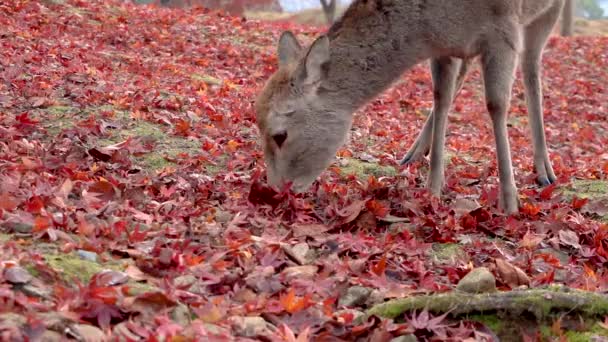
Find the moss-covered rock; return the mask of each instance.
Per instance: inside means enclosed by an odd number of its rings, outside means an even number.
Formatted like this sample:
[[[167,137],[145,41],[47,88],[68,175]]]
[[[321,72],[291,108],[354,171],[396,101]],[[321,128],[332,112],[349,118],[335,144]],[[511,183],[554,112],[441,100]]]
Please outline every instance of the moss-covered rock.
[[[60,274],[63,279],[68,282],[73,279],[77,279],[81,282],[86,283],[90,280],[93,275],[105,269],[121,270],[119,266],[114,264],[102,265],[98,263],[83,259],[75,254],[45,254],[44,258],[48,265]]]
[[[464,251],[460,245],[453,243],[435,243],[429,251],[429,255],[434,264],[454,264],[460,261],[467,262],[469,258],[468,259],[468,254]]]

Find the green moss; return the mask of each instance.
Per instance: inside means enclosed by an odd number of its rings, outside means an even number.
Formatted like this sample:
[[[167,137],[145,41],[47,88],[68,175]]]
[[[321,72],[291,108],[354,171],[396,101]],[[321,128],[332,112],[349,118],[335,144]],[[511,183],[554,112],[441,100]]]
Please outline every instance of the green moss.
[[[608,313],[608,304],[606,303],[600,302],[596,302],[592,305],[591,310],[593,312],[605,314]]]
[[[135,120],[130,123],[129,126],[118,129],[113,132],[112,136],[106,139],[100,139],[96,144],[102,147],[118,143],[132,137],[143,137],[152,138],[156,144],[154,150],[150,153],[143,155],[134,157],[133,161],[145,169],[158,170],[176,164],[164,157],[177,158],[181,153],[194,154],[200,151],[200,142],[196,140],[176,136],[166,131],[159,125],[143,120]]]
[[[160,170],[167,167],[176,165],[174,163],[166,159],[164,155],[160,155],[155,153],[153,154],[148,154],[144,156],[136,159],[138,162],[147,169],[156,170]]]
[[[135,296],[148,292],[153,292],[159,290],[155,286],[145,283],[129,282],[129,284],[127,294],[130,296]]]
[[[394,167],[390,166],[386,166],[380,165],[376,163],[370,163],[362,161],[355,159],[346,159],[344,165],[340,167],[341,173],[346,176],[354,174],[358,179],[365,180],[371,175],[377,178],[387,176],[397,176],[397,171]]]
[[[514,127],[524,127],[528,126],[528,118],[525,116],[517,116],[513,115],[509,117],[508,122],[507,122],[509,126]]]
[[[53,137],[60,133],[62,130],[72,128],[74,125],[74,115],[78,110],[73,107],[62,105],[55,105],[42,109],[42,113],[41,116],[43,125],[47,131],[49,137]]]
[[[214,176],[218,174],[226,168],[226,164],[229,160],[229,156],[225,154],[218,157],[214,160],[215,164],[210,164],[210,163],[205,166],[205,169],[210,176]]]
[[[604,328],[596,322],[588,331],[569,331],[565,332],[565,336],[569,342],[586,342],[593,341],[593,337],[597,337],[600,336],[605,338],[608,337],[608,330]]]
[[[570,199],[575,195],[580,198],[592,198],[603,197],[608,196],[608,181],[604,180],[573,180],[570,186],[569,186],[562,191],[563,195],[567,198]]]
[[[223,83],[224,82],[220,79],[210,76],[206,75],[192,74],[191,78],[194,80],[203,82],[210,85],[222,85]]]
[[[429,252],[430,255],[434,263],[440,263],[438,264],[449,263],[453,263],[459,260],[466,260],[468,256],[462,249],[460,245],[453,243],[444,243],[446,244],[437,243],[432,245],[432,247]]]
[[[549,339],[555,337],[552,330],[550,326],[545,324],[546,325],[541,325],[539,328],[541,335],[544,339]]]
[[[61,273],[62,277],[69,282],[70,280],[75,278],[84,283],[88,282],[93,275],[103,269],[101,265],[97,263],[81,259],[75,255],[45,255],[45,261],[55,270]]]
[[[160,126],[146,121],[140,120],[135,120],[125,127],[116,130],[110,131],[112,134],[109,138],[99,141],[101,142],[106,141],[112,143],[117,143],[131,137],[141,136],[142,137],[149,137],[153,138],[157,140],[163,140],[168,135],[161,128]]]
[[[566,200],[569,201],[575,196],[579,198],[584,198],[592,200],[604,200],[608,199],[608,181],[604,180],[573,180],[571,184],[566,188],[561,191]],[[593,215],[600,221],[608,223],[608,215],[601,216],[597,215]]]
[[[46,263],[53,269],[59,273],[63,281],[70,284],[76,279],[85,284],[89,282],[93,275],[101,271],[106,270],[123,271],[126,264],[120,261],[109,261],[102,264],[83,259],[74,253],[69,254],[43,254]],[[143,293],[157,290],[155,286],[145,283],[140,283],[130,279],[127,284],[128,286],[129,295],[137,295]],[[32,266],[26,265],[25,268],[35,277],[38,273]]]
[[[530,296],[515,298],[514,301],[515,303],[519,304],[523,307],[528,307],[529,310],[534,313],[536,317],[546,317],[550,314],[552,307],[551,302],[546,300],[546,298],[541,294],[530,292]],[[548,289],[553,290],[554,289]],[[557,291],[557,289],[554,290]]]
[[[479,322],[483,324],[492,331],[497,334],[504,330],[504,323],[505,323],[504,319],[500,318],[496,315],[489,314],[485,315],[477,314],[479,315],[469,315],[467,318],[470,320]]]
[[[0,242],[6,242],[12,239],[12,235],[8,234],[0,233]]]
[[[74,108],[70,106],[60,105],[54,105],[56,106],[52,106],[45,108],[45,111],[54,116],[64,115],[65,114],[71,112],[75,110]]]

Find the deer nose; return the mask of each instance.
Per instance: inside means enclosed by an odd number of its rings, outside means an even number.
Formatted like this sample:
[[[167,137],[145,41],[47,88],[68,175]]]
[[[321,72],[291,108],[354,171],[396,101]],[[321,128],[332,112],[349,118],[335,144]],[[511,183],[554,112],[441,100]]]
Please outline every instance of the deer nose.
[[[282,132],[277,133],[272,136],[273,139],[280,149],[287,138],[287,133],[286,131],[282,131]]]

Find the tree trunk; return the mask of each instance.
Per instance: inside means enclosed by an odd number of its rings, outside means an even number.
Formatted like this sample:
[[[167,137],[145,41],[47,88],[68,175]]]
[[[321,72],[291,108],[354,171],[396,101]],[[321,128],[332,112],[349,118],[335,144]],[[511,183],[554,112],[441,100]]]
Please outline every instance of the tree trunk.
[[[321,0],[321,2],[326,19],[329,25],[333,24],[335,18],[336,8],[336,0]]]
[[[561,34],[563,36],[573,36],[574,14],[574,6],[575,0],[566,0],[563,11],[562,15]]]

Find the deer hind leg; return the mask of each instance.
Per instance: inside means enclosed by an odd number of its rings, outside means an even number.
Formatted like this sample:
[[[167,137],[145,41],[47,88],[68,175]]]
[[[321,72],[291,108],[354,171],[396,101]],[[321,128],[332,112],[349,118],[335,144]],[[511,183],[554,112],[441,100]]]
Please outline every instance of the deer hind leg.
[[[447,121],[448,112],[454,97],[456,85],[456,81],[462,61],[462,59],[447,57],[439,59],[433,61],[434,77],[435,81],[433,94],[434,100],[432,119],[431,139],[430,156],[431,157],[429,174],[427,182],[427,186],[435,196],[439,196],[443,187],[444,177],[444,150]]]
[[[559,1],[552,8],[525,28],[525,41],[521,64],[523,74],[528,113],[534,151],[534,164],[537,177],[537,182],[542,186],[548,185],[556,181],[556,177],[549,158],[546,141],[543,119],[542,88],[541,75],[541,58],[543,49],[550,34],[561,13],[561,5]]]
[[[500,185],[500,203],[504,211],[508,214],[516,213],[518,209],[518,196],[514,178],[507,128],[507,116],[511,98],[511,91],[515,76],[515,72],[518,53],[507,43],[496,40],[496,44],[489,46],[482,54],[482,65],[487,107],[492,121],[496,147]]]
[[[419,160],[422,156],[426,156],[430,151],[433,127],[433,115],[436,105],[435,103],[433,109],[427,118],[420,133],[400,163],[402,165],[407,165]],[[470,63],[470,59],[463,59],[456,63],[460,63],[454,94],[454,99],[462,87]],[[431,60],[431,72],[434,91],[438,91],[439,82],[442,77],[440,74],[441,71],[440,60]],[[452,57],[452,60],[458,61],[458,59]]]

